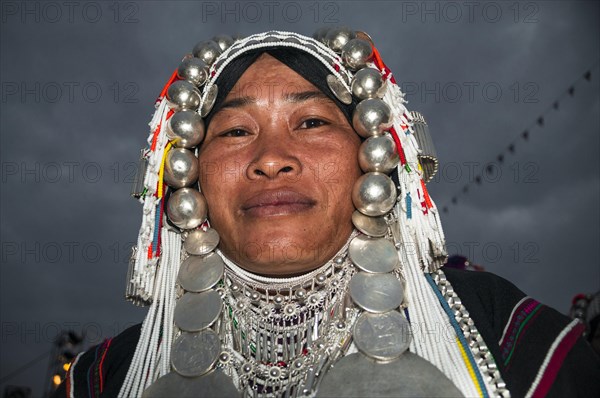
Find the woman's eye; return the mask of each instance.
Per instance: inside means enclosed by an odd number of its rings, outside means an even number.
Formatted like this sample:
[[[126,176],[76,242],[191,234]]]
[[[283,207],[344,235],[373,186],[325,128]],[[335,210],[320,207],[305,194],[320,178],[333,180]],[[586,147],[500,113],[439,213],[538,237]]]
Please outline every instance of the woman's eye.
[[[307,129],[319,127],[324,125],[327,124],[326,122],[320,119],[309,119],[307,120],[306,120],[302,123],[301,128],[305,128]]]
[[[221,136],[226,137],[242,137],[248,135],[248,132],[244,130],[240,129],[233,129],[221,134]]]

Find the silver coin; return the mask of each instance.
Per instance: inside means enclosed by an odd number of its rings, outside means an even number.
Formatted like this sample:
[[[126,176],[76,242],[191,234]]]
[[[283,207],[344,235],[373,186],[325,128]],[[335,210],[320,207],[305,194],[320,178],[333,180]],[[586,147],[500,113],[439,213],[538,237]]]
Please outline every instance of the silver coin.
[[[316,394],[317,397],[462,397],[463,395],[451,381],[435,366],[426,360],[410,352],[406,352],[394,361],[382,363],[368,358],[360,353],[355,353],[344,357],[334,364],[332,368],[325,373]]]
[[[200,110],[200,116],[203,118],[207,116],[207,115],[212,109],[216,100],[218,92],[218,85],[214,84],[210,86],[208,93],[205,98]]]
[[[206,329],[212,325],[217,320],[222,309],[222,300],[219,294],[213,290],[200,293],[186,293],[177,301],[174,312],[174,322],[182,331],[194,332]]]
[[[352,95],[348,89],[340,82],[336,76],[331,74],[326,77],[327,83],[329,88],[338,100],[347,105],[352,103]]]
[[[182,376],[175,372],[171,372],[157,380],[143,392],[142,398],[160,398],[173,397],[188,398],[233,397],[239,394],[229,377],[219,370],[215,370],[200,377],[191,378]]]
[[[369,312],[376,313],[383,313],[398,308],[402,301],[403,297],[403,290],[400,282],[392,273],[382,274],[371,274],[363,272],[359,272],[352,277],[349,286],[350,296],[358,306]]]
[[[353,331],[353,340],[359,350],[369,357],[375,359],[385,361],[389,361],[398,357],[408,349],[411,339],[411,332],[410,325],[406,319],[397,311],[390,311],[382,314],[372,314],[367,312],[363,312],[356,322]]]
[[[218,232],[214,228],[209,228],[205,231],[198,229],[194,230],[188,233],[188,235],[183,244],[186,251],[187,252],[192,255],[206,255],[216,248],[220,239]]]
[[[362,270],[371,273],[387,273],[393,271],[399,264],[399,258],[394,244],[385,238],[370,238],[364,235],[359,235],[352,240],[349,246],[349,256],[353,264]]]
[[[204,256],[189,256],[180,266],[178,277],[178,283],[186,290],[192,292],[200,292],[208,290],[217,284],[222,278],[224,270],[224,263],[221,257],[214,253]]]
[[[216,362],[221,351],[221,343],[217,334],[210,329],[194,333],[183,332],[173,343],[171,351],[171,364],[173,368],[179,375],[187,377],[193,377],[200,376],[210,371]]]
[[[373,217],[367,216],[356,209],[352,215],[352,221],[355,227],[361,232],[367,235],[374,237],[382,237],[386,234],[388,230],[388,226],[384,218],[380,216],[378,217]]]

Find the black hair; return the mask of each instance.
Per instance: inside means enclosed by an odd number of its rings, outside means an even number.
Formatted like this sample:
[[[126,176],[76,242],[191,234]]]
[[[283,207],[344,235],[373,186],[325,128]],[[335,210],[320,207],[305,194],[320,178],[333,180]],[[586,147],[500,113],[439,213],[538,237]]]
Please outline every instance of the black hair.
[[[341,110],[351,125],[352,114],[357,103],[354,97],[351,104],[347,105],[338,100],[328,87],[326,78],[331,72],[327,69],[323,63],[305,51],[291,47],[279,47],[277,48],[263,48],[249,51],[239,56],[227,65],[215,82],[218,87],[218,91],[214,106],[205,119],[206,126],[208,126],[212,118],[221,108],[225,99],[236,83],[245,71],[263,54],[268,54],[293,70],[316,87],[333,101]]]

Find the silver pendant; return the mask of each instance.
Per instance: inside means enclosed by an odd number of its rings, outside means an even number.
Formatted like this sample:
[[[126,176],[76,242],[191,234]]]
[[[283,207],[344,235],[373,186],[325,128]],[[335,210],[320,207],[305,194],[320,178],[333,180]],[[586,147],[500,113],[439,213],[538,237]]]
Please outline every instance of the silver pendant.
[[[192,255],[206,255],[216,248],[220,239],[218,232],[214,228],[209,228],[205,231],[198,229],[194,230],[189,233],[183,244],[186,251],[187,252]]]
[[[142,398],[162,398],[176,396],[180,398],[191,398],[232,397],[240,395],[229,377],[219,370],[215,370],[200,377],[193,378],[181,376],[175,372],[171,372],[157,380],[143,392]]]
[[[348,105],[352,103],[352,95],[348,89],[342,84],[336,76],[329,74],[326,79],[329,88],[338,100],[344,104]]]
[[[406,352],[394,361],[382,363],[374,361],[359,353],[355,353],[342,358],[325,374],[316,395],[318,397],[463,397],[461,393],[453,383],[434,365],[422,358],[410,352]]]
[[[200,293],[213,287],[222,279],[224,271],[224,264],[222,258],[214,252],[206,256],[190,256],[181,264],[178,276],[178,283],[187,291]]]
[[[399,264],[399,258],[394,244],[384,238],[377,238],[373,239],[363,235],[358,235],[350,242],[349,249],[349,256],[354,265],[365,272],[372,273],[387,273],[393,271]]]
[[[221,343],[217,334],[210,329],[194,333],[183,332],[174,342],[172,346],[171,357],[171,364],[174,370],[182,376],[189,377],[201,376],[211,370],[218,359],[221,349]]]
[[[382,313],[387,312],[399,307],[403,298],[403,290],[400,282],[392,273],[382,274],[370,274],[363,272],[359,272],[351,278],[349,285],[349,290],[351,298],[358,306],[369,312],[376,313]]]
[[[222,300],[218,292],[212,290],[200,293],[186,293],[177,301],[174,312],[174,322],[182,331],[194,332],[202,330],[211,326],[218,318],[222,308]]]
[[[365,312],[357,319],[353,332],[353,340],[358,348],[362,353],[375,360],[388,361],[396,359],[408,349],[411,339],[411,332],[410,325],[406,319],[397,311],[390,311],[382,314],[372,314]]]
[[[374,237],[383,237],[387,232],[388,226],[383,216],[378,217],[374,217],[366,216],[356,209],[352,215],[352,221],[355,227],[361,232],[367,235]]]

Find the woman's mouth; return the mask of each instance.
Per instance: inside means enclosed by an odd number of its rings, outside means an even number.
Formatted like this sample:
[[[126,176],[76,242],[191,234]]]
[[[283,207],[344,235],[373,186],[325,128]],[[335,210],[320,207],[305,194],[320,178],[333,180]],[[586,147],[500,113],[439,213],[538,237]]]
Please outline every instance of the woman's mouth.
[[[316,201],[298,192],[290,190],[276,190],[274,191],[264,191],[252,196],[243,203],[241,207],[242,212],[247,215],[253,217],[281,216],[293,214],[309,210],[316,205]]]

